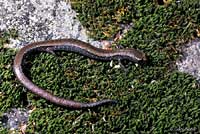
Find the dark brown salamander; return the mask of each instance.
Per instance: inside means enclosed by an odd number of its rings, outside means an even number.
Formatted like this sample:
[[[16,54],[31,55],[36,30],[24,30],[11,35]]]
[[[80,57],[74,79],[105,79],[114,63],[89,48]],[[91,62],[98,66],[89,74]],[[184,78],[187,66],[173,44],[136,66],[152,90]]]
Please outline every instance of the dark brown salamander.
[[[39,95],[39,96],[59,105],[64,106],[75,109],[88,108],[99,106],[106,104],[113,103],[117,103],[115,102],[117,101],[108,99],[99,101],[92,103],[83,103],[75,101],[57,97],[45,90],[39,87],[26,77],[24,73],[23,74],[22,66],[24,58],[32,52],[37,51],[41,51],[52,52],[60,50],[63,51],[75,52],[83,55],[93,59],[100,60],[110,61],[111,60],[129,60],[133,62],[136,62],[146,60],[146,58],[145,54],[135,49],[130,48],[130,49],[105,50],[103,49],[97,48],[87,43],[78,40],[72,39],[61,39],[59,40],[55,40],[47,41],[32,43],[23,47],[24,48],[20,49],[16,56],[14,60],[14,72],[19,81],[28,89],[35,94]]]

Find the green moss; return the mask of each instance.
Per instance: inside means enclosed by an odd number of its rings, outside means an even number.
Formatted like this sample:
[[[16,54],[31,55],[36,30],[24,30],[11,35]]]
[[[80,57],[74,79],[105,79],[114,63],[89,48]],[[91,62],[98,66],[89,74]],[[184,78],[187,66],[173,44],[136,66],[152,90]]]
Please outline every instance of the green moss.
[[[181,131],[186,132],[190,129],[194,131],[198,131],[200,110],[200,90],[197,82],[191,76],[175,71],[174,63],[177,58],[179,53],[177,49],[179,46],[196,36],[195,32],[200,23],[199,21],[200,13],[195,11],[199,8],[199,4],[188,0],[181,3],[172,3],[167,6],[160,6],[152,1],[145,1],[139,0],[132,2],[123,0],[115,1],[100,0],[96,1],[78,1],[72,0],[73,7],[79,12],[79,18],[96,39],[103,39],[111,37],[104,35],[105,31],[111,35],[117,31],[120,23],[128,23],[132,22],[135,25],[119,43],[125,47],[133,47],[143,50],[148,56],[150,62],[145,65],[136,66],[133,64],[128,66],[127,71],[110,67],[108,62],[93,61],[77,54],[60,53],[56,56],[48,54],[39,54],[29,57],[25,65],[25,69],[27,73],[37,85],[44,88],[58,96],[85,102],[95,101],[107,98],[118,100],[118,105],[100,107],[95,109],[87,110],[72,110],[57,106],[29,92],[25,92],[23,87],[16,80],[12,70],[12,65],[15,51],[9,49],[3,48],[3,43],[9,38],[10,33],[1,38],[0,55],[0,110],[2,113],[13,107],[27,107],[27,99],[35,109],[31,115],[26,133],[120,133],[131,133],[135,132],[146,133],[170,133],[182,128]],[[4,131],[1,126],[0,130]]]
[[[1,109],[0,111],[3,112],[7,110],[7,108],[12,107],[18,107],[20,106],[22,101],[21,100],[21,94],[22,94],[21,90],[18,90],[18,86],[14,75],[12,71],[12,66],[13,60],[15,53],[13,50],[9,50],[3,47],[3,42],[6,43],[8,39],[8,35],[5,34],[7,34],[6,32],[1,40],[0,51],[0,88],[0,105]],[[9,35],[11,35],[10,33]]]

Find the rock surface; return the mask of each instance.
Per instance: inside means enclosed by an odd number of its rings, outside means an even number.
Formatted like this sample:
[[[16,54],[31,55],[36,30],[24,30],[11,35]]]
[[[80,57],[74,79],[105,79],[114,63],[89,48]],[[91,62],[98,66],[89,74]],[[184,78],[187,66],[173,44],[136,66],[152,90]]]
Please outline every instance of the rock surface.
[[[64,0],[0,0],[0,31],[14,29],[18,31],[19,38],[16,40],[11,40],[11,46],[16,47],[32,42],[54,39],[67,38],[72,38],[77,39],[95,44],[99,44],[99,42],[94,42],[90,39],[88,37],[85,30],[80,23],[76,17],[76,13],[71,9],[70,3]]]
[[[182,51],[183,55],[182,53],[182,58],[177,62],[177,66],[179,71],[187,73],[193,75],[200,83],[200,40],[198,39],[195,40],[190,42],[183,47]]]
[[[6,128],[10,128],[8,129],[13,130],[18,129],[24,125],[26,125],[28,122],[28,118],[29,114],[28,110],[24,109],[18,109],[14,108],[12,109],[8,112],[3,114],[3,115],[0,120],[0,124]]]

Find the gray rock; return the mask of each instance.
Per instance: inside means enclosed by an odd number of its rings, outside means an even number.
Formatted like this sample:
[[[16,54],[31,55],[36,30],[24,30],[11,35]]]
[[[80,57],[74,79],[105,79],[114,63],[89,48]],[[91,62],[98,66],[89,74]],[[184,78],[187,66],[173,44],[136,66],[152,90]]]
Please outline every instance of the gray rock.
[[[85,30],[76,17],[76,13],[71,9],[70,3],[63,0],[2,0],[0,3],[0,29],[1,31],[10,29],[14,29],[18,31],[19,37],[17,41],[11,40],[12,47],[16,47],[32,42],[54,39],[67,38],[72,38],[77,39],[95,44],[92,40],[88,38]]]
[[[176,64],[177,66],[179,71],[187,73],[193,75],[200,83],[200,41],[199,39],[195,39],[197,40],[194,40],[185,45],[182,49],[183,54],[182,55],[181,59],[179,61],[178,60]]]
[[[28,110],[24,109],[18,109],[14,108],[12,109],[8,112],[3,114],[2,118],[1,116],[0,119],[0,124],[1,124],[6,128],[11,129],[9,130],[14,130],[19,129],[20,126],[27,124],[28,120],[29,114]]]

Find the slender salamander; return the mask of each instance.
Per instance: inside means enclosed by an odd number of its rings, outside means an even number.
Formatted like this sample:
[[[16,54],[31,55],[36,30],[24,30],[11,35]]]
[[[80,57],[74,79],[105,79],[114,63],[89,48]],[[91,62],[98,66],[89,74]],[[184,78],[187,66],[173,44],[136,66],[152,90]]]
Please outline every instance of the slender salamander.
[[[15,75],[21,83],[22,85],[35,94],[53,103],[70,108],[77,109],[86,108],[90,108],[116,102],[117,101],[113,100],[107,99],[91,103],[83,103],[76,101],[66,99],[55,96],[49,92],[41,88],[36,85],[23,73],[23,69],[22,67],[24,59],[27,56],[31,53],[37,51],[54,53],[52,52],[57,51],[66,51],[78,53],[87,57],[98,60],[110,61],[111,60],[128,60],[132,62],[146,61],[146,57],[144,53],[132,48],[126,49],[106,50],[99,48],[93,46],[87,43],[78,40],[72,39],[60,39],[58,40],[54,40],[39,42],[29,44],[20,49],[18,53],[16,55],[14,61],[14,67],[13,65]]]

